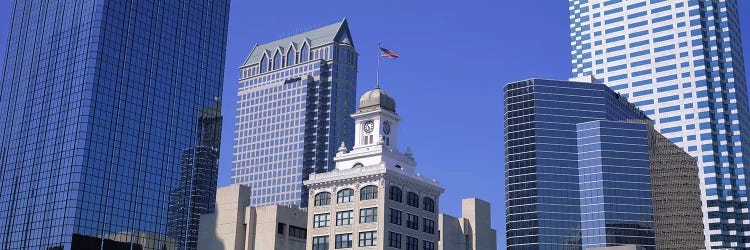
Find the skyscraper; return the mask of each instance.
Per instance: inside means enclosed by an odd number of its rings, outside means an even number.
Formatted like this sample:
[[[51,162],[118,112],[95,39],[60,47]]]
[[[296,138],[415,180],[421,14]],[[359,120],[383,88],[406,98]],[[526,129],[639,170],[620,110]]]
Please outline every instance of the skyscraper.
[[[302,183],[312,173],[328,172],[334,168],[333,158],[340,143],[353,144],[354,123],[348,115],[355,112],[357,56],[346,19],[337,23],[261,45],[256,45],[240,69],[241,73],[238,94],[238,119],[235,129],[232,183],[240,183],[251,187],[252,193],[251,206],[258,206],[278,204],[306,207],[308,194]]]
[[[689,172],[696,168],[696,162],[684,151],[675,152],[672,143],[661,138],[650,126],[651,121],[633,105],[603,84],[535,79],[506,84],[505,91],[506,231],[508,249],[580,249],[631,244],[652,250],[673,239],[686,239],[681,243],[689,249],[695,248],[693,240],[701,238],[699,187],[697,172]],[[676,220],[672,223],[665,222],[663,218],[674,218],[688,216],[683,220]],[[656,172],[660,179],[654,179],[651,172]],[[659,234],[655,232],[670,232],[674,235]],[[692,231],[680,227],[698,228]],[[703,247],[699,239],[696,246]]]
[[[168,233],[172,227],[167,218],[171,202],[180,198],[171,197],[172,191],[180,188],[182,176],[196,168],[197,159],[185,160],[184,151],[202,147],[201,113],[207,108],[214,107],[222,90],[229,4],[227,0],[197,1],[168,0],[164,1],[109,1],[97,0],[15,1],[0,93],[0,174],[0,249],[175,249],[178,241]]]
[[[593,75],[632,102],[654,120],[655,128],[698,160],[702,189],[703,217],[706,239],[705,248],[727,248],[750,247],[750,214],[748,210],[747,175],[749,146],[747,125],[749,127],[746,79],[740,37],[737,0],[649,0],[633,1],[611,0],[569,0],[573,76]]]
[[[167,235],[177,240],[177,249],[197,249],[200,215],[215,213],[218,172],[218,167],[222,120],[220,102],[216,105],[201,110],[198,119],[198,135],[196,147],[183,150],[181,166],[182,166],[179,188],[172,190],[169,207],[168,218],[169,227]]]

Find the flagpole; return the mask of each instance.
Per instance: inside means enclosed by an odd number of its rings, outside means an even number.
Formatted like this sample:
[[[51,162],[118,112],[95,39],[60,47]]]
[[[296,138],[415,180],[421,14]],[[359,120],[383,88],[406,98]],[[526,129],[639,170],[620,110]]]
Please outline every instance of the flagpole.
[[[376,74],[376,88],[379,89],[380,87],[379,81],[379,77],[380,59],[381,55],[380,54],[381,42],[379,42],[378,45],[377,63]]]

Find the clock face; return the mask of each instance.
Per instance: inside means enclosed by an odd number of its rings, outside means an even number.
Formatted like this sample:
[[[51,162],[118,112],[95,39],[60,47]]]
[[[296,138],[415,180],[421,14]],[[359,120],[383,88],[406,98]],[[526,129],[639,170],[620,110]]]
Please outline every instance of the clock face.
[[[369,134],[370,133],[374,130],[374,123],[371,119],[370,121],[366,121],[363,125],[364,132],[365,132]]]
[[[390,123],[386,121],[384,122],[383,123],[383,131],[387,136],[390,132]]]

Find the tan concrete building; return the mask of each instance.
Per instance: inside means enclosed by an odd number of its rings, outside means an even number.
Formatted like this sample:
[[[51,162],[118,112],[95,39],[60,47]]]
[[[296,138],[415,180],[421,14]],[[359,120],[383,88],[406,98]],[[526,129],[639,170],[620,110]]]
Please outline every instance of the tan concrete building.
[[[397,137],[399,117],[395,110],[395,100],[381,89],[377,88],[365,93],[360,99],[358,111],[351,116],[355,119],[355,144],[350,151],[342,144],[335,158],[336,168],[332,172],[311,174],[309,179],[304,182],[310,193],[308,211],[308,250],[349,249],[407,249],[434,250],[438,249],[438,211],[439,196],[445,191],[439,185],[437,181],[423,177],[415,171],[416,162],[409,149],[402,153],[397,149]]]
[[[440,214],[438,222],[439,227],[440,239],[438,247],[439,250],[497,250],[497,244],[496,239],[497,235],[496,230],[491,228],[491,214],[490,205],[488,202],[475,198],[462,199],[462,216],[459,218],[444,214]]]
[[[218,250],[222,249],[231,250],[305,250],[307,232],[306,228],[307,216],[306,212],[298,209],[280,206],[248,207],[250,199],[250,188],[239,184],[219,188],[217,192],[216,213],[201,216],[198,244],[198,250]]]

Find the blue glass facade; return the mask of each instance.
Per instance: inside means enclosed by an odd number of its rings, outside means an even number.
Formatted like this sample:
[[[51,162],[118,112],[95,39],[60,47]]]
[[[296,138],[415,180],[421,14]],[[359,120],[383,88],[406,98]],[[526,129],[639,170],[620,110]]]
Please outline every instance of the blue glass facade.
[[[589,175],[581,175],[581,169],[579,165],[579,137],[578,124],[594,121],[613,121],[633,119],[647,119],[646,116],[623,98],[604,85],[539,79],[533,79],[507,84],[504,89],[505,95],[505,156],[506,178],[506,229],[508,249],[581,249],[583,243],[582,234],[582,219],[592,217],[591,206],[581,206],[582,198],[591,199],[591,189],[581,193],[581,179],[593,178]],[[595,204],[590,200],[585,200],[584,204]],[[585,224],[593,228],[597,225]]]
[[[352,145],[354,141],[354,123],[349,115],[355,112],[357,57],[346,20],[337,23],[261,45],[256,45],[241,68],[238,95],[238,119],[235,129],[232,182],[250,186],[252,190],[251,205],[256,206],[279,204],[306,207],[308,194],[302,183],[312,173],[328,172],[334,168],[333,159],[341,142]]]
[[[637,245],[643,249],[655,249],[655,244],[650,173],[649,129],[646,124],[621,121],[594,121],[577,124],[577,130],[581,214],[581,232],[583,249],[590,248],[614,246],[626,244]]]
[[[194,171],[198,160],[185,154],[195,153],[210,145],[202,142],[201,111],[216,105],[222,90],[229,2],[224,0],[208,1],[111,1],[95,0],[55,1],[38,0],[34,1],[15,1],[0,93],[0,123],[3,127],[0,137],[0,249],[176,249],[179,244],[171,231],[175,226],[168,221],[170,207],[175,201],[188,199],[178,191],[188,171]]]
[[[750,211],[748,205],[747,180],[750,149],[747,145],[750,141],[748,126],[750,119],[748,111],[747,86],[739,18],[738,5],[745,2],[734,0],[635,0],[631,1],[611,0],[569,0],[572,65],[573,76],[593,75],[630,100],[654,120],[656,128],[668,138],[698,159],[701,177],[704,228],[706,239],[705,248],[717,249],[736,248],[750,248]]]

